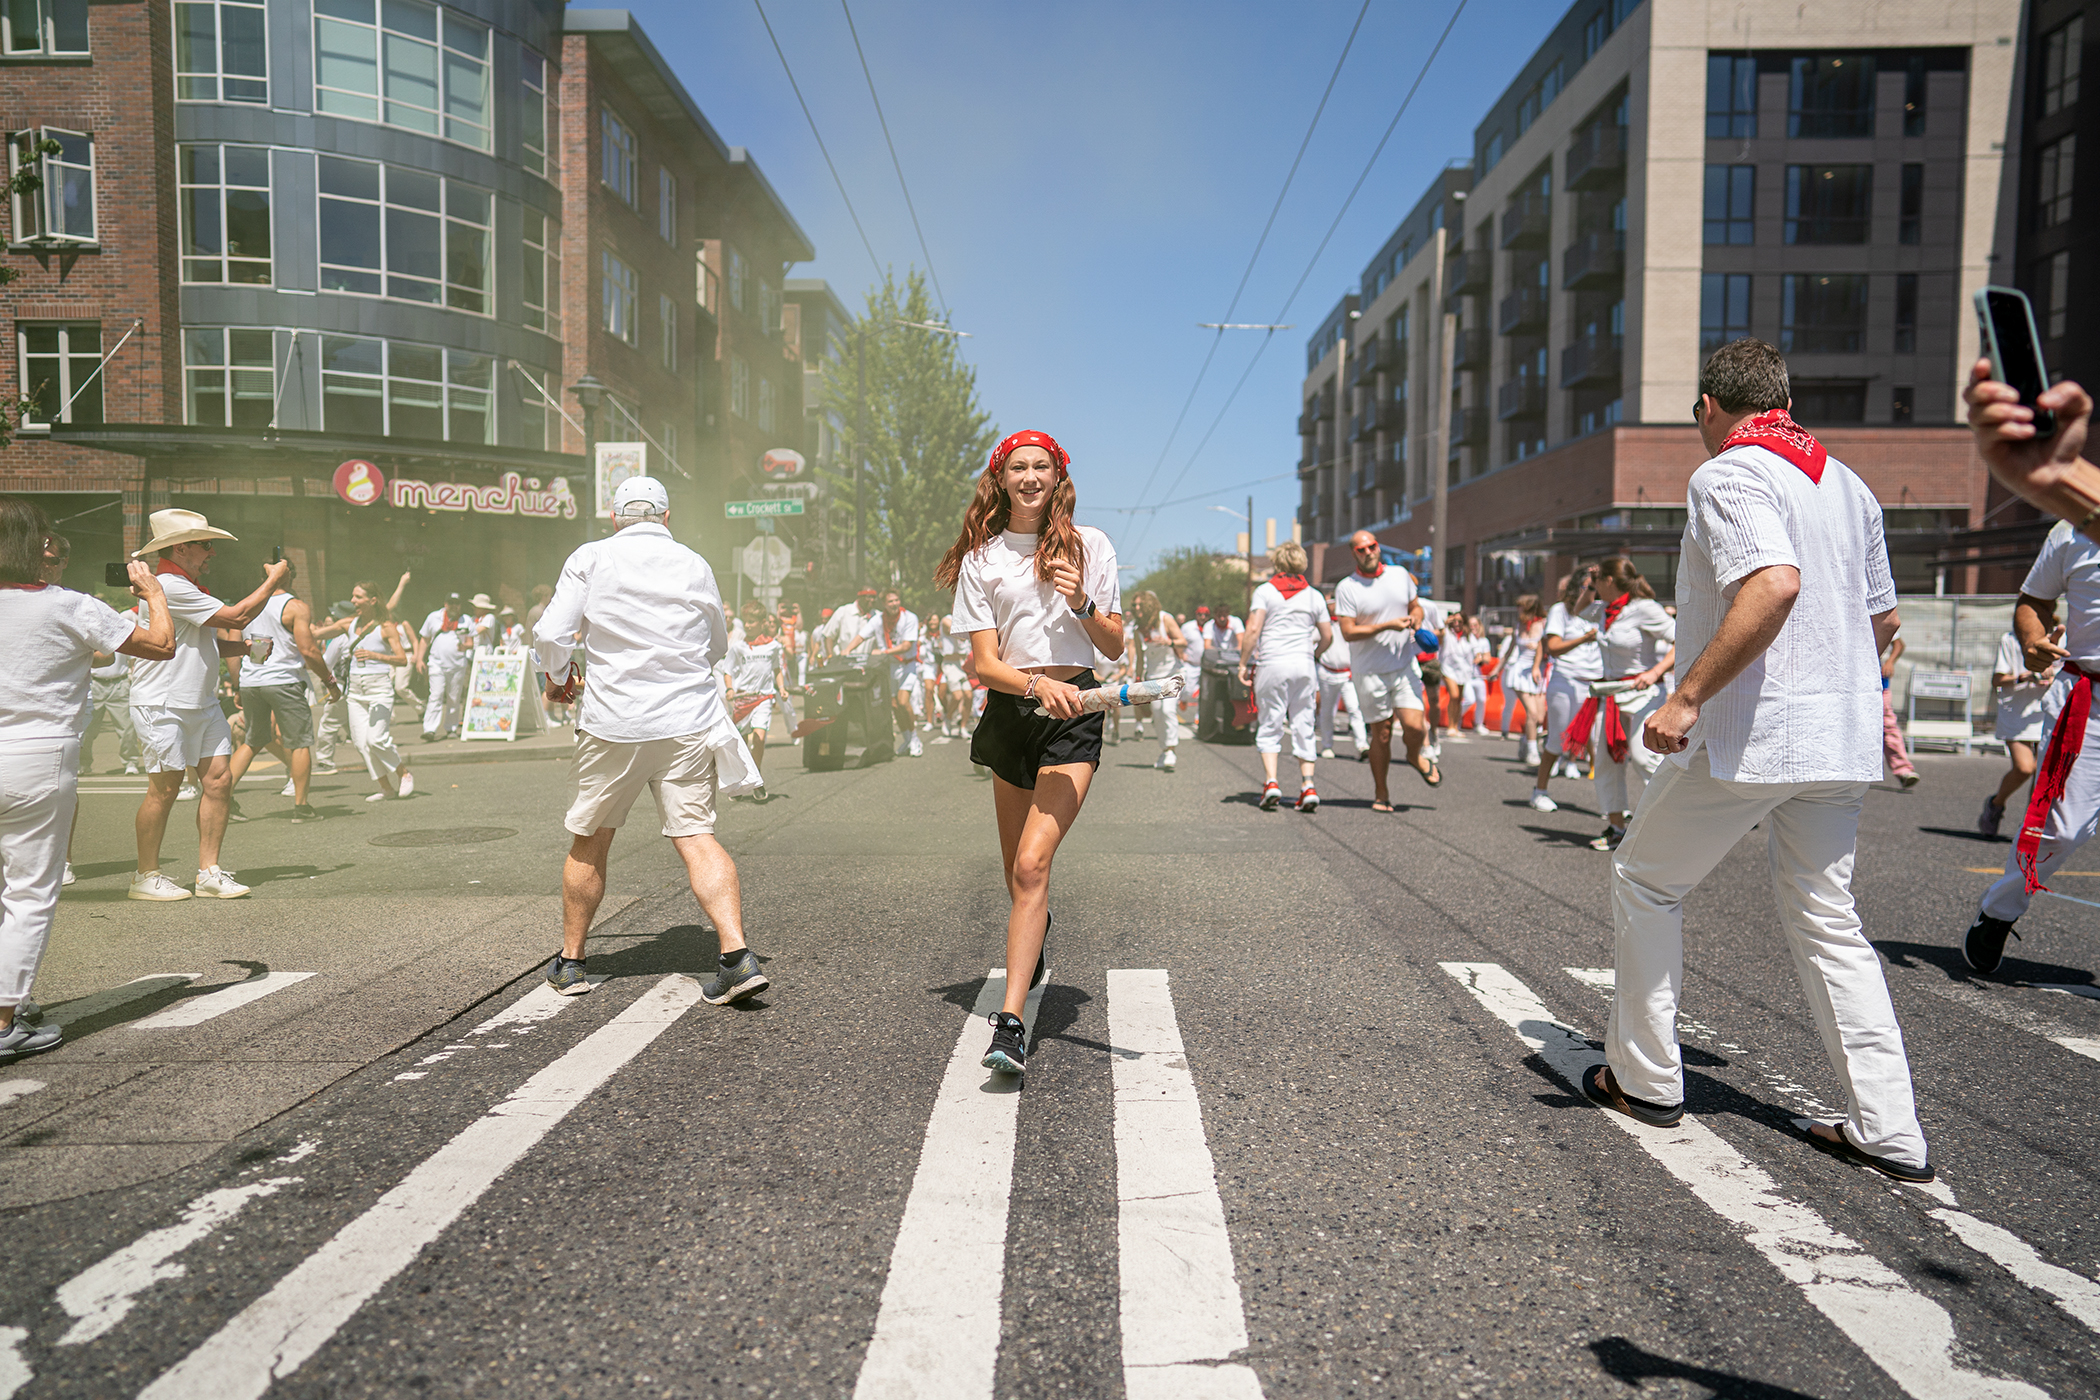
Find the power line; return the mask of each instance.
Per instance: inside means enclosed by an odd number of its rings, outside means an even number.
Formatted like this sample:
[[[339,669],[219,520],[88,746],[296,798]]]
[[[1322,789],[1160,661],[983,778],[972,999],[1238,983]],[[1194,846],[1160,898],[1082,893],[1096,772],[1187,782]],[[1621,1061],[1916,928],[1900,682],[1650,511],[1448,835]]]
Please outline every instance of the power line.
[[[753,1],[813,135],[856,230],[870,258],[878,281],[884,279],[885,273],[880,260],[876,255],[854,208],[806,101],[803,97],[784,52],[764,10],[762,0]]]
[[[921,249],[944,317],[951,313],[943,292],[905,179],[894,143],[891,137],[866,58],[846,0],[840,1],[878,118]]]
[[[1079,506],[1075,509],[1083,511],[1090,510],[1129,515],[1154,512],[1169,507],[1207,499],[1213,496],[1241,491],[1252,486],[1293,477],[1297,474],[1293,471],[1269,476],[1172,500],[1160,502],[1151,506],[1116,507],[1094,506]]]

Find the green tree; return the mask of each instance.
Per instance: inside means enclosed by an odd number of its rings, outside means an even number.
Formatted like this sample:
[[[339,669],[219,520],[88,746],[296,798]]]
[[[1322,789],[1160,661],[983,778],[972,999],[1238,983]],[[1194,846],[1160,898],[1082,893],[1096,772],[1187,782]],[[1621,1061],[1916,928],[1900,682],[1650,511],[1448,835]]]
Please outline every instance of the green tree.
[[[857,446],[865,449],[861,490],[866,512],[864,582],[880,587],[894,583],[912,607],[922,610],[936,595],[932,580],[936,564],[957,536],[975,481],[999,435],[976,398],[976,370],[962,360],[956,336],[899,323],[937,320],[923,273],[913,270],[901,285],[892,276],[870,289],[861,325],[834,343],[834,357],[824,365],[825,393],[846,427],[847,449],[840,469],[824,471],[834,525],[845,533],[844,550],[849,558],[855,501],[852,463]],[[865,439],[854,442],[859,426],[862,370],[865,374]]]
[[[1235,567],[1237,556],[1219,556],[1198,545],[1169,548],[1156,556],[1153,568],[1125,593],[1125,611],[1129,610],[1128,598],[1148,589],[1158,595],[1163,608],[1185,620],[1199,604],[1208,604],[1214,609],[1228,603],[1237,610],[1246,593],[1246,575],[1243,563]]]

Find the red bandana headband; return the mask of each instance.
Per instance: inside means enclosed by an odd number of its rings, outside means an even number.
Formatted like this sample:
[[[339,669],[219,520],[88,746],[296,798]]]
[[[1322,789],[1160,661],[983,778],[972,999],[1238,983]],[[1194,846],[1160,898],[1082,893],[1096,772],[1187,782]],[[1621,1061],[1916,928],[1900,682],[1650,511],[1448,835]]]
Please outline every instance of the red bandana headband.
[[[1034,430],[1022,430],[1012,434],[1000,442],[991,455],[986,469],[988,474],[997,473],[1008,456],[1020,446],[1040,447],[1049,453],[1061,479],[1069,476],[1070,456],[1049,434]]]

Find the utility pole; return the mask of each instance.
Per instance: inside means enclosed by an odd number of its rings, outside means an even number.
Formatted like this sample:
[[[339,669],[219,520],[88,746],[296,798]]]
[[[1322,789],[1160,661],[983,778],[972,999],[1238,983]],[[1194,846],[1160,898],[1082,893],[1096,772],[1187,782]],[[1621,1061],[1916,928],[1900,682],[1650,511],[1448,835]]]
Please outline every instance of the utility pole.
[[[1438,595],[1440,582],[1449,567],[1445,564],[1448,521],[1449,474],[1457,317],[1446,303],[1447,230],[1439,228],[1436,233],[1437,252],[1435,285],[1440,304],[1446,304],[1440,317],[1441,337],[1437,405],[1437,440],[1430,467],[1434,474],[1430,565],[1427,592],[1432,599]]]
[[[853,474],[855,515],[852,560],[854,584],[857,590],[864,582],[863,566],[864,562],[865,508],[863,484],[866,396],[864,349],[866,323],[865,318],[857,329],[855,341],[858,389],[854,441],[854,463]]]
[[[1246,499],[1248,605],[1251,609],[1251,595],[1255,585],[1253,581],[1255,549],[1253,503],[1251,493]]]

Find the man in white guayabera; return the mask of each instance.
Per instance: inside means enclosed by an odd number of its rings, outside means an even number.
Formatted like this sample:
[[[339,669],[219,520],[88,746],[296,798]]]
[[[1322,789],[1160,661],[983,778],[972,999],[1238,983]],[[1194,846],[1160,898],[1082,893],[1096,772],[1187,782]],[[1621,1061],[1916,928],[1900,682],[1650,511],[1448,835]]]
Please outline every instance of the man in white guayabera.
[[[1678,688],[1649,714],[1637,739],[1667,758],[1651,780],[1612,861],[1617,981],[1603,1064],[1581,1076],[1585,1096],[1647,1124],[1670,1127],[1684,1114],[1684,1076],[1675,1025],[1682,974],[1683,900],[1753,827],[1763,824],[1783,929],[1817,1027],[1847,1097],[1843,1121],[1807,1125],[1816,1146],[1905,1183],[1930,1182],[1934,1175],[1916,1111],[1906,1051],[1877,954],[1863,933],[1850,887],[1859,819],[1867,787],[1881,777],[1880,651],[1899,626],[1880,507],[1870,489],[1791,419],[1787,365],[1771,345],[1745,338],[1716,350],[1701,373],[1695,416],[1710,457],[1690,478],[1678,587]]]
[[[706,560],[670,537],[668,493],[653,477],[630,477],[613,494],[614,535],[582,546],[565,562],[553,596],[535,629],[535,649],[551,702],[568,704],[581,695],[575,762],[577,793],[564,822],[573,839],[563,874],[563,946],[545,970],[548,983],[564,996],[589,992],[584,949],[590,925],[604,896],[609,845],[645,787],[656,800],[664,831],[687,866],[691,888],[718,935],[719,971],[701,995],[715,1005],[751,996],[770,985],[745,942],[735,863],[714,837],[717,799],[758,789],[760,772],[730,719],[714,669],[727,652],[729,633],[715,576]],[[580,646],[586,659],[584,677],[575,678],[571,657]]]

